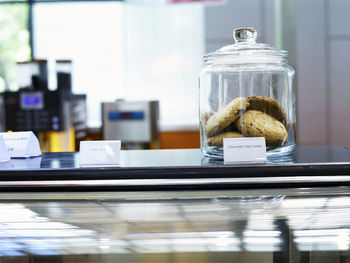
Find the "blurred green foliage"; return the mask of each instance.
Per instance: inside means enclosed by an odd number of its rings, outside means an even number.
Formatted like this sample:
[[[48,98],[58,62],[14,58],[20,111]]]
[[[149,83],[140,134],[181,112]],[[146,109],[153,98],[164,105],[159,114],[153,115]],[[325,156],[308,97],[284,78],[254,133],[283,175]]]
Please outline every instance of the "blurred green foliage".
[[[7,89],[16,89],[15,78],[16,62],[21,61],[25,61],[30,59],[29,27],[28,10],[28,4],[0,4],[0,91]]]

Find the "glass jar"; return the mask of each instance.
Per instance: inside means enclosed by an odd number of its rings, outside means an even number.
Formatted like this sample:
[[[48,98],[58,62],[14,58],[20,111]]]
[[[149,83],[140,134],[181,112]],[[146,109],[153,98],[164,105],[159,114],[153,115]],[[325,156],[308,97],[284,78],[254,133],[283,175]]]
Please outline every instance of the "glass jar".
[[[287,52],[272,47],[266,44],[256,43],[257,31],[252,28],[242,28],[234,30],[235,44],[224,47],[212,53],[204,55],[205,66],[201,72],[200,81],[200,116],[201,150],[207,156],[223,158],[223,138],[252,137],[265,137],[268,156],[276,156],[287,155],[295,151],[295,90],[293,86],[294,69],[287,64]]]

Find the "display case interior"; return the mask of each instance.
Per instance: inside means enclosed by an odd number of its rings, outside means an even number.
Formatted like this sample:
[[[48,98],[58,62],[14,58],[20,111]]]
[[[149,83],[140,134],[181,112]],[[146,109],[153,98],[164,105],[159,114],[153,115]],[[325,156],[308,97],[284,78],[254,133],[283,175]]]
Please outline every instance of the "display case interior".
[[[155,192],[142,195],[136,193],[62,194],[54,196],[48,192],[34,198],[27,194],[17,194],[17,200],[1,200],[0,205],[0,262],[7,262],[125,262],[278,262],[315,262],[320,263],[349,262],[350,258],[349,240],[350,228],[350,199],[349,188],[335,188],[323,189],[280,189],[255,191],[177,192]]]

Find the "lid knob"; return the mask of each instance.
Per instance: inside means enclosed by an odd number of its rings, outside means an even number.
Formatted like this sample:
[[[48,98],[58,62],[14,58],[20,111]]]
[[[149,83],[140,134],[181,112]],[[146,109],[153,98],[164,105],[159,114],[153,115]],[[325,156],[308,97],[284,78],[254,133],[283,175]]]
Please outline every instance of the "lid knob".
[[[234,30],[233,37],[234,38],[236,43],[243,42],[256,42],[257,35],[257,31],[253,28],[239,28]]]

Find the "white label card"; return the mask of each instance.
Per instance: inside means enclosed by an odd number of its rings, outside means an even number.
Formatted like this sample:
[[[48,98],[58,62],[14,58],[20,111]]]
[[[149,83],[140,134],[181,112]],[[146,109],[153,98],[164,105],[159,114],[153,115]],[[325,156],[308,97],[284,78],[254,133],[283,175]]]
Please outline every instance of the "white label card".
[[[9,156],[12,158],[24,158],[40,156],[41,154],[40,145],[38,140],[34,133],[30,131],[25,131],[27,132],[10,132],[0,133],[4,139],[5,144],[7,148]]]
[[[105,140],[103,141],[80,141],[79,163],[80,167],[99,167],[116,166],[120,166],[120,156],[121,140]]]
[[[0,162],[5,162],[10,160],[10,157],[6,146],[4,140],[2,136],[0,134]]]
[[[224,162],[227,163],[252,162],[259,163],[266,161],[266,146],[264,137],[247,137],[243,138],[223,138],[224,154]]]

